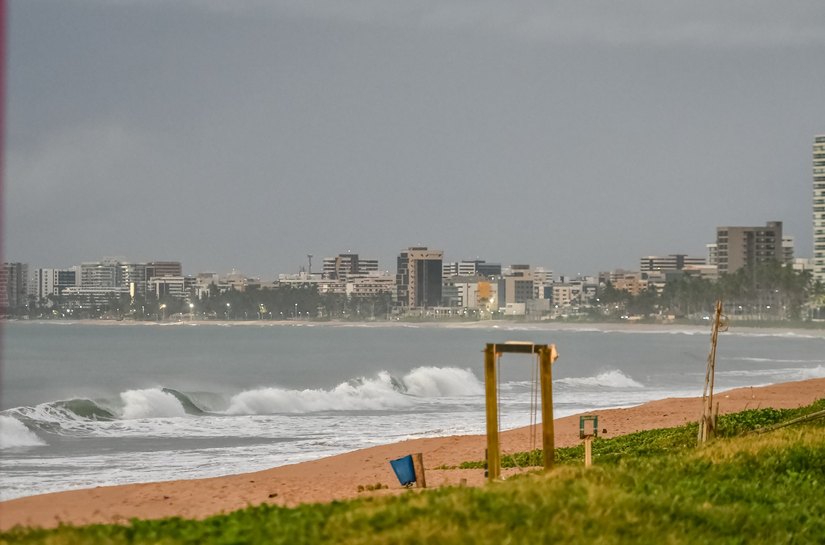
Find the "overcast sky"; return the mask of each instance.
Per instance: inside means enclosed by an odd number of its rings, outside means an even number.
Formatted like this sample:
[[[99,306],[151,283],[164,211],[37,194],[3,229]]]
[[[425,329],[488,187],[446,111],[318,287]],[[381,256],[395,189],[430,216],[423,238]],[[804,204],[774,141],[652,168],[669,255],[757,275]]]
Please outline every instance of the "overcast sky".
[[[491,2],[481,0],[11,0],[9,54],[4,259],[44,267],[67,266],[112,255],[135,261],[180,259],[186,272],[238,270],[267,279],[281,272],[296,272],[311,252],[319,269],[321,258],[350,250],[379,260],[382,268],[393,271],[399,250],[418,244],[443,249],[448,261],[479,257],[488,261],[542,265],[564,274],[637,267],[639,256],[674,253],[703,254],[718,225],[759,225],[779,219],[796,239],[797,255],[811,256],[812,137],[825,131],[825,4],[822,0]]]

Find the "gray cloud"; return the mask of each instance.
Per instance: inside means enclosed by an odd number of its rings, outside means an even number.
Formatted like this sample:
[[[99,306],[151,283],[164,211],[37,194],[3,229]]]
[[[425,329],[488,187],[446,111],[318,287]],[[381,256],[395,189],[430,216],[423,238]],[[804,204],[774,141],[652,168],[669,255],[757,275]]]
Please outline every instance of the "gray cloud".
[[[321,257],[349,249],[381,259],[383,268],[392,269],[398,249],[418,242],[446,249],[450,259],[473,257],[548,265],[566,273],[634,265],[641,254],[702,251],[718,225],[784,220],[802,255],[810,253],[810,136],[825,131],[822,104],[824,45],[814,37],[823,20],[818,3],[794,3],[795,9],[760,2],[700,5],[583,3],[554,5],[445,2],[298,2],[22,1],[12,2],[6,208],[6,256],[46,267],[114,254],[136,259],[181,258],[187,271],[240,269],[265,276],[297,269],[309,252]]]
[[[750,0],[685,2],[680,0],[646,0],[573,2],[466,0],[234,0],[188,0],[184,3],[191,8],[226,15],[249,17],[292,15],[326,20],[344,21],[361,24],[463,31],[474,33],[498,33],[515,38],[565,44],[585,43],[612,46],[771,47],[825,45],[825,5],[817,0],[799,0],[779,3],[769,0]],[[161,0],[119,0],[124,4],[138,4],[160,9],[169,4]]]

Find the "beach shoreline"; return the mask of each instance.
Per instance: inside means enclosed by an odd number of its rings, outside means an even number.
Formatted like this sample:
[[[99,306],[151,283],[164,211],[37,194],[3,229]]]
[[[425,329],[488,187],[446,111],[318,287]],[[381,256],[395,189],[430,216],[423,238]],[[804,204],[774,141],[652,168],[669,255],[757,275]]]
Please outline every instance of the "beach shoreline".
[[[484,329],[504,331],[551,332],[555,331],[594,332],[659,333],[709,334],[709,324],[648,323],[626,322],[564,322],[550,321],[524,322],[508,320],[468,321],[343,321],[337,320],[323,321],[301,320],[215,320],[147,321],[91,319],[69,320],[16,320],[0,320],[0,328],[9,324],[20,324],[41,325],[52,324],[65,326],[80,325],[90,325],[104,327],[183,327],[192,326],[282,328],[297,327],[363,328],[458,329]],[[791,324],[787,327],[766,326],[744,322],[732,322],[727,333],[743,335],[787,335],[825,339],[825,327],[803,328]]]
[[[254,472],[212,478],[123,485],[50,493],[0,502],[0,530],[7,530],[17,525],[50,528],[60,524],[125,523],[133,518],[150,519],[169,517],[201,518],[264,503],[293,506],[305,503],[326,502],[375,495],[391,495],[405,492],[393,475],[388,460],[416,452],[423,453],[429,487],[454,486],[464,481],[467,486],[480,486],[484,483],[483,470],[435,469],[456,466],[462,462],[483,459],[486,440],[483,435],[467,435],[416,439],[362,449],[311,461]],[[701,398],[665,398],[629,408],[598,410],[600,427],[608,431],[602,435],[608,438],[644,430],[677,426],[697,420],[701,412]],[[739,388],[718,393],[715,398],[721,414],[756,408],[793,408],[809,404],[825,396],[825,378],[763,386]],[[579,414],[555,419],[556,447],[572,446],[578,443]],[[502,454],[531,449],[530,428],[520,428],[502,433]],[[362,490],[379,483],[388,487],[372,491]],[[514,471],[505,471],[505,477]]]

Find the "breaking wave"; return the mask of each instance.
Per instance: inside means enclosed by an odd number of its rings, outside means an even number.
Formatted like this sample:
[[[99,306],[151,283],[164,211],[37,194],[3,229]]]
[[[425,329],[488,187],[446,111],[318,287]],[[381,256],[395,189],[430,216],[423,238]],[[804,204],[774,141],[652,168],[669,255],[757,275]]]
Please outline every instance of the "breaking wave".
[[[331,389],[312,389],[296,390],[273,387],[246,391],[233,396],[226,413],[234,415],[244,414],[296,413],[349,410],[376,410],[399,409],[415,404],[415,398],[432,398],[477,395],[483,392],[482,385],[469,369],[420,367],[413,370],[398,380],[384,370],[374,378],[363,378],[342,383]]]
[[[159,418],[166,417],[180,417],[186,415],[186,410],[178,397],[163,389],[144,389],[142,390],[131,390],[120,393],[120,397],[123,403],[123,408],[120,416],[124,419]]]
[[[19,447],[41,446],[47,443],[41,439],[23,423],[16,419],[10,416],[0,415],[0,449],[5,449]]]
[[[613,388],[644,388],[644,385],[640,383],[618,370],[609,370],[592,377],[567,378],[555,380],[554,383],[562,384],[573,387],[590,387]]]
[[[90,399],[80,398],[43,403],[32,407],[20,407],[4,411],[5,416],[20,426],[51,432],[81,433],[90,429],[95,422],[169,418],[208,415],[253,415],[283,413],[295,414],[328,411],[361,411],[401,409],[415,405],[420,400],[479,395],[483,393],[483,386],[469,369],[429,367],[418,367],[398,379],[385,371],[379,372],[375,377],[354,379],[340,384],[330,389],[292,389],[274,386],[251,389],[226,397],[219,403],[209,403],[208,413],[200,399],[205,396],[222,397],[217,394],[191,394],[168,388],[127,389],[111,399]],[[213,411],[211,405],[221,405]]]

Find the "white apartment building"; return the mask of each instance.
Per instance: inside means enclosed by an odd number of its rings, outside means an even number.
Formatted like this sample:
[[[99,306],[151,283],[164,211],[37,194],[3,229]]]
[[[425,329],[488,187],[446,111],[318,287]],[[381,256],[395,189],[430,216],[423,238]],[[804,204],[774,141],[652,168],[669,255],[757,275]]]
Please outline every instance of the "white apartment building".
[[[813,153],[813,253],[813,273],[815,278],[825,283],[825,134],[814,136]]]
[[[154,277],[148,281],[147,288],[148,292],[153,294],[156,298],[169,297],[181,300],[185,299],[189,294],[189,287],[195,284],[194,278],[189,278],[182,276],[166,276],[162,277]]]
[[[78,266],[66,269],[50,268],[43,268],[35,269],[30,279],[28,293],[35,296],[38,301],[46,298],[51,295],[55,296],[59,295],[65,288],[70,287],[77,286],[80,278],[80,271]]]
[[[707,265],[711,265],[716,266],[718,265],[718,247],[716,243],[710,243],[706,244],[707,254]]]
[[[566,284],[555,283],[552,288],[553,298],[553,305],[560,308],[563,307],[568,307],[574,303],[579,303],[580,301],[582,290],[582,283],[572,283]]]
[[[488,277],[495,276],[500,276],[502,273],[502,268],[500,263],[488,263],[484,260],[478,259],[473,260],[465,260],[458,262],[445,262],[442,266],[442,274],[443,278],[447,278],[457,276],[484,276]]]
[[[395,276],[385,273],[373,272],[369,274],[359,275],[355,276],[351,275],[345,284],[345,292],[347,296],[356,298],[373,297],[385,293],[393,294],[396,288],[395,283]]]

